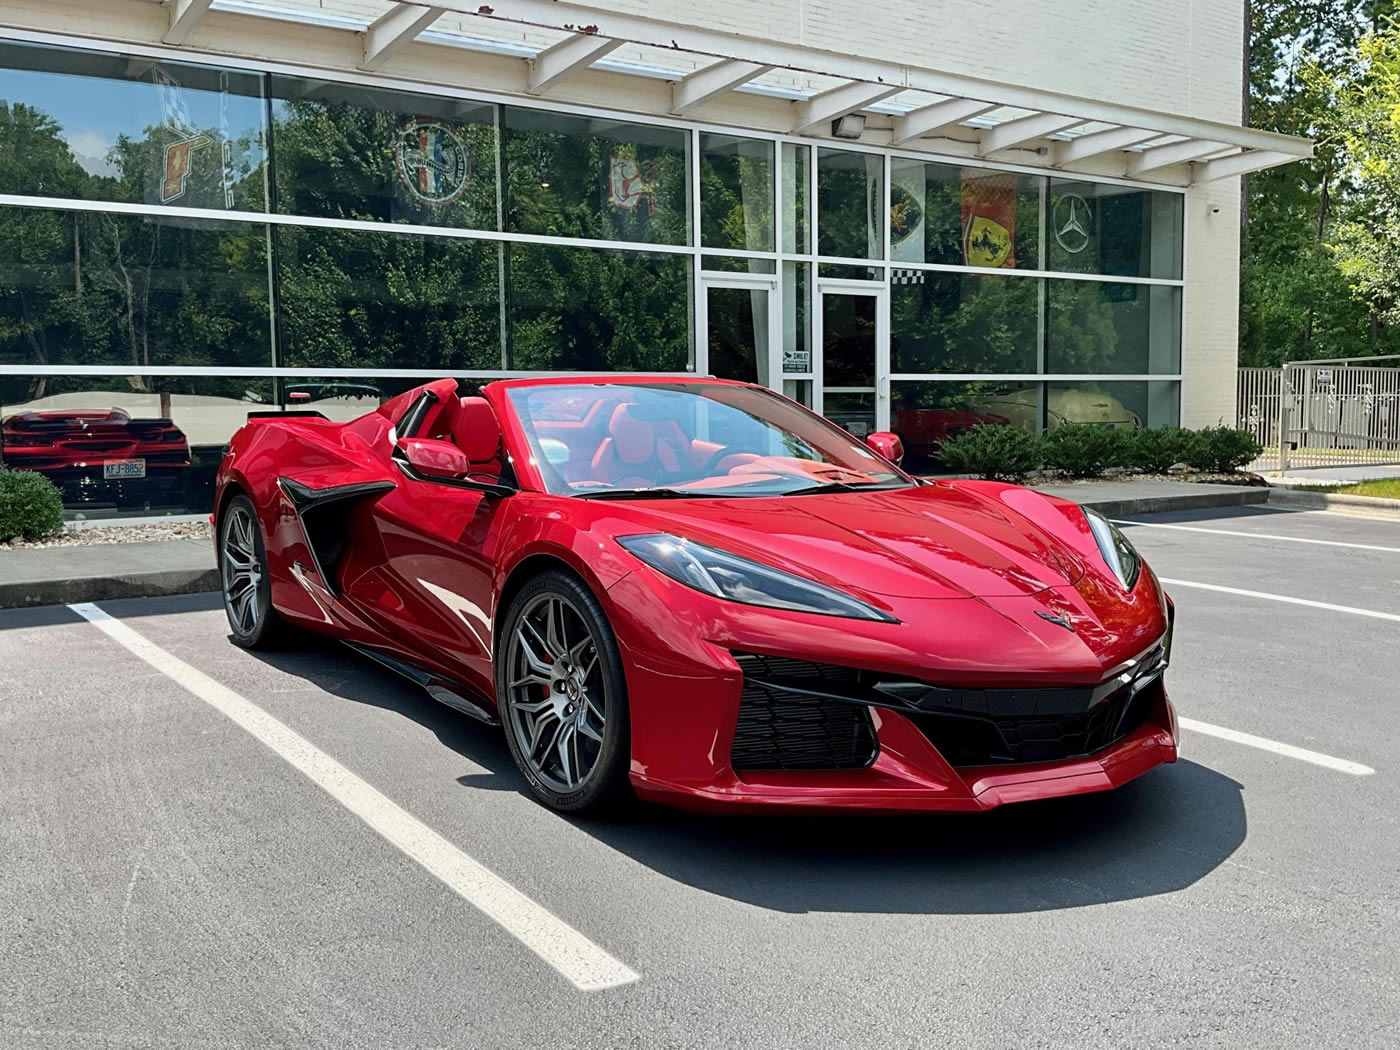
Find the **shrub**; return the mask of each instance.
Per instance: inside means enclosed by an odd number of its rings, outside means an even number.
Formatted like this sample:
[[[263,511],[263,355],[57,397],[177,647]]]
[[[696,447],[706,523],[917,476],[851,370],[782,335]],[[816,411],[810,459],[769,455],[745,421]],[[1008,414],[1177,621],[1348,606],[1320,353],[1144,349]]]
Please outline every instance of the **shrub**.
[[[29,471],[15,471],[0,467],[0,542],[9,542],[17,538],[31,541],[45,538],[61,530],[63,523],[63,508],[60,490],[42,475]]]
[[[1049,467],[1057,469],[1072,477],[1082,478],[1100,475],[1110,467],[1129,465],[1131,433],[1104,425],[1081,423],[1064,423],[1048,433],[1046,440],[1046,462]]]
[[[946,441],[941,445],[938,455],[945,464],[957,472],[972,474],[985,479],[1003,481],[1018,481],[1044,465],[1044,441],[1040,436],[1015,425],[982,423]]]
[[[1201,471],[1217,473],[1233,473],[1262,454],[1263,448],[1250,432],[1220,425],[1198,431],[1193,434],[1186,458],[1187,464]]]
[[[1129,456],[1131,465],[1148,472],[1164,473],[1177,464],[1186,461],[1190,455],[1195,436],[1191,431],[1174,427],[1164,427],[1152,429],[1141,429],[1131,434]]]

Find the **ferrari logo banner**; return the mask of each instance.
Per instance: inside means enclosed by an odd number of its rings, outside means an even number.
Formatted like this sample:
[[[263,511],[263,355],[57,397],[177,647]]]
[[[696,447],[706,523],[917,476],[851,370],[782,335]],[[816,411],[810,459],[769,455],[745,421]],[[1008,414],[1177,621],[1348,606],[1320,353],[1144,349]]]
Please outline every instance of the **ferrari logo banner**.
[[[986,173],[969,169],[964,171],[961,183],[961,209],[964,261],[966,265],[991,268],[1015,267],[1014,246],[1017,175],[1010,173]]]

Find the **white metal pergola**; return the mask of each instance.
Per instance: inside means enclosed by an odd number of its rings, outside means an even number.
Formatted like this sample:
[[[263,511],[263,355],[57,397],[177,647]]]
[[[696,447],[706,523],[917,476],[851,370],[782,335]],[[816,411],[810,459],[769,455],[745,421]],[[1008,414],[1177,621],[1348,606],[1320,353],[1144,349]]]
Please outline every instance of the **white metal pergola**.
[[[168,45],[186,46],[210,12],[317,24],[358,33],[362,42],[361,70],[392,73],[396,59],[409,44],[446,46],[516,57],[527,65],[526,94],[548,97],[581,71],[594,70],[670,81],[672,114],[703,120],[706,109],[735,91],[791,100],[791,135],[830,129],[831,122],[850,113],[879,114],[889,121],[889,130],[866,136],[869,144],[932,149],[954,137],[977,158],[1028,150],[1048,170],[1089,171],[1135,180],[1198,184],[1243,174],[1311,156],[1312,142],[1281,134],[913,66],[553,0],[436,0],[431,4],[404,2],[359,3],[355,8],[379,12],[363,18],[275,0],[155,0],[169,8]],[[628,58],[615,57],[625,46]]]

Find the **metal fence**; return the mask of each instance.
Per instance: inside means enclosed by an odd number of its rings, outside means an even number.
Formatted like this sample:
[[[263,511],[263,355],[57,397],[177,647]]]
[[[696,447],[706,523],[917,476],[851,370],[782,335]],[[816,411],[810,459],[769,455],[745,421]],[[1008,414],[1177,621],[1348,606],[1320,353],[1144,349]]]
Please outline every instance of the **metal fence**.
[[[1348,361],[1287,363],[1282,369],[1241,368],[1238,375],[1238,426],[1251,432],[1266,450],[1250,469],[1264,471],[1365,465],[1400,464],[1400,366],[1400,358],[1378,357],[1367,361],[1391,361],[1391,366],[1361,365]]]

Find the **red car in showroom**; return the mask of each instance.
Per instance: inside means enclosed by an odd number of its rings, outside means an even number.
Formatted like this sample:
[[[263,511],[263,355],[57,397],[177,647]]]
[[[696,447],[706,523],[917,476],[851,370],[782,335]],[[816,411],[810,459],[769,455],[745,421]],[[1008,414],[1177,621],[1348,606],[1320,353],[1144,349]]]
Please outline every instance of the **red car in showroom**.
[[[233,438],[217,479],[216,543],[232,640],[252,648],[295,626],[330,634],[421,684],[433,697],[490,724],[502,723],[510,753],[536,796],[561,811],[597,810],[629,794],[704,810],[771,806],[983,811],[999,804],[1110,789],[1176,757],[1177,721],[1162,681],[1171,645],[1172,606],[1152,572],[1114,525],[1074,504],[1008,484],[914,479],[899,469],[897,439],[883,432],[863,441],[762,386],[699,378],[606,376],[503,380],[463,398],[454,379],[425,384],[346,424],[306,412],[254,414]]]

